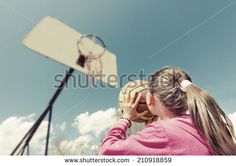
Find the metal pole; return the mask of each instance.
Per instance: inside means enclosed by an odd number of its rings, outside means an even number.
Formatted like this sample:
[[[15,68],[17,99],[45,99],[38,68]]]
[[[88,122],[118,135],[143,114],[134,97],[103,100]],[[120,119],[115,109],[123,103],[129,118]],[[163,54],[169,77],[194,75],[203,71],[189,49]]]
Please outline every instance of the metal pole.
[[[48,147],[49,143],[50,131],[51,124],[52,112],[52,107],[51,107],[49,112],[48,121],[47,135],[46,138],[45,151],[45,155],[48,155]]]
[[[30,155],[30,147],[28,143],[27,148],[27,155]]]
[[[56,100],[60,94],[64,87],[68,82],[69,77],[73,74],[74,70],[73,68],[69,68],[69,69],[66,74],[63,80],[59,86],[50,100],[48,104],[48,105],[44,111],[34,124],[22,139],[17,145],[13,151],[12,151],[11,155],[14,155],[24,142],[24,144],[21,149],[20,151],[24,150],[26,146],[31,140],[36,131],[46,116],[47,114],[51,109]],[[46,153],[46,149],[45,151],[45,155],[47,155]]]

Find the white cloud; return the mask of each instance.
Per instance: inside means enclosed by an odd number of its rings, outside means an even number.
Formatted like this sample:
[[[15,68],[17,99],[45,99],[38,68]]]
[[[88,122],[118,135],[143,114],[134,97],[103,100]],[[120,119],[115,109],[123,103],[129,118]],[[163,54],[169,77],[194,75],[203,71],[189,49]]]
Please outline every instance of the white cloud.
[[[92,143],[92,141],[97,141],[90,135],[83,135],[73,140],[65,140],[61,141],[58,148],[62,150],[64,154],[76,155],[87,154],[94,154],[91,151],[94,146]]]
[[[62,132],[66,130],[67,124],[68,123],[64,122],[60,124],[55,125],[57,126],[55,127],[60,130]]]
[[[117,120],[118,114],[117,116],[118,112],[115,108],[110,108],[106,110],[105,111],[101,110],[94,113],[90,114],[88,112],[78,115],[75,119],[73,126],[76,127],[81,135],[92,133],[97,137],[99,137],[101,133],[114,124]]]
[[[66,121],[60,124],[52,124],[50,141],[49,150],[49,154],[81,154],[88,155],[97,154],[99,146],[101,142],[106,130],[110,128],[117,120],[118,116],[118,111],[114,108],[109,108],[111,109],[97,111],[91,114],[87,112],[81,114],[77,116],[72,124],[79,133],[78,137],[74,139],[65,139],[61,134],[66,131],[67,125]],[[7,118],[2,122],[0,124],[0,155],[9,155],[15,147],[34,123],[36,119],[35,113],[30,115],[18,117],[16,116]],[[40,155],[44,154],[45,144],[45,140],[47,129],[47,121],[43,121],[41,125],[36,132],[30,143],[30,154],[35,154]]]
[[[235,133],[236,133],[236,112],[233,113],[228,115],[228,117],[229,117],[233,124]]]
[[[0,125],[0,155],[9,155],[15,147],[17,144],[23,137],[29,129],[33,124],[35,120],[35,114],[31,114],[31,115],[19,117],[13,116],[15,117],[10,117],[3,121]],[[43,121],[41,125],[38,129],[31,141],[30,145],[30,149],[37,154],[42,154],[44,147],[42,147],[42,143],[45,141],[45,137],[47,128],[47,122]]]
[[[80,114],[76,117],[72,125],[79,133],[78,137],[74,139],[70,139],[60,138],[60,133],[66,131],[68,124],[64,122],[60,124],[52,124],[52,130],[51,139],[49,147],[50,151],[49,150],[50,154],[79,155],[94,155],[98,154],[98,150],[105,133],[118,119],[119,115],[118,111],[114,108],[110,108],[106,110],[102,110],[92,113],[88,113],[88,112]],[[19,117],[10,117],[0,123],[0,155],[9,155],[13,149],[20,140],[25,134],[35,121],[35,114],[31,114],[31,115]],[[44,154],[45,143],[45,139],[47,127],[47,121],[43,121],[42,125],[40,126],[32,140],[30,146],[30,150],[34,152],[33,154]],[[236,130],[236,112],[233,113],[228,115],[231,120]]]
[[[118,119],[118,111],[114,108],[110,108],[104,111],[102,110],[89,114],[88,112],[80,114],[76,117],[74,122],[73,125],[78,131],[80,135],[80,136],[75,139],[69,140],[62,140],[54,147],[56,147],[54,151],[55,154],[60,154],[81,155],[94,155],[98,154],[98,150],[102,140],[103,134],[105,134],[105,131],[111,127]]]

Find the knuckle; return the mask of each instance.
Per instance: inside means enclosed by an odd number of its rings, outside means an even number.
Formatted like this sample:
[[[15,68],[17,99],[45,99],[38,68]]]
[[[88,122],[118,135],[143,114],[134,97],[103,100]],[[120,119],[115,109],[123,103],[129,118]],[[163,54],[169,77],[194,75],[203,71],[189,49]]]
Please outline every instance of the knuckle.
[[[131,107],[133,110],[136,106],[135,105],[131,105]]]
[[[126,108],[131,108],[133,106],[131,104],[127,103],[124,105]]]

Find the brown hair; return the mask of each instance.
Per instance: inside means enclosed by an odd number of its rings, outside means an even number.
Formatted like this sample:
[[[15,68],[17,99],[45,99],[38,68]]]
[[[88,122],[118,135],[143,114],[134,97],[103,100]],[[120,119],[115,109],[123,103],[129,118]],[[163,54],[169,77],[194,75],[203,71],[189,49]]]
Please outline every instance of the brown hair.
[[[172,67],[165,67],[158,71],[153,75],[151,77],[149,83],[150,92],[155,95],[157,95],[165,107],[177,115],[185,114],[187,110],[188,110],[192,118],[193,123],[201,136],[206,139],[213,149],[216,155],[236,155],[236,150],[235,137],[232,123],[228,117],[211,96],[205,91],[198,87],[194,84],[187,86],[186,91],[187,92],[183,92],[180,87],[180,85],[183,80],[187,80],[191,81],[190,76],[181,69]]]

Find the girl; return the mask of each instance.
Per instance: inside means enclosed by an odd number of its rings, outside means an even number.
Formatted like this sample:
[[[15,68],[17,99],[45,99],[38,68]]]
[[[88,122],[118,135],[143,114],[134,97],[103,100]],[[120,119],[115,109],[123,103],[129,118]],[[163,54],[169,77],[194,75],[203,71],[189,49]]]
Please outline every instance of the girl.
[[[131,125],[131,121],[143,115],[147,112],[139,113],[136,112],[136,107],[141,97],[140,94],[136,100],[135,100],[134,96],[128,96],[130,100],[125,105],[122,117],[116,125],[109,130],[104,139],[100,149],[100,154],[109,155],[236,155],[236,147],[234,133],[232,123],[213,98],[207,94],[208,93],[191,82],[191,78],[181,69],[170,67],[165,67],[151,76],[149,83],[149,92],[147,93],[146,100],[149,110],[155,115],[160,117],[159,121],[150,123],[141,131],[136,134],[126,138],[126,131]]]

